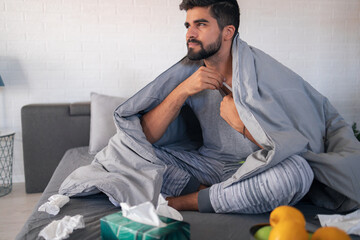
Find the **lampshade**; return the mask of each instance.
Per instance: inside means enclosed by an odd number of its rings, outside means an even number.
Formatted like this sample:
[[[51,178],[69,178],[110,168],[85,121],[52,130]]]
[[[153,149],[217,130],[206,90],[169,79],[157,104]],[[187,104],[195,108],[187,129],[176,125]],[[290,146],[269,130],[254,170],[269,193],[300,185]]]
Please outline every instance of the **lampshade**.
[[[1,77],[1,74],[0,77],[0,87],[3,86],[5,86],[3,81]]]

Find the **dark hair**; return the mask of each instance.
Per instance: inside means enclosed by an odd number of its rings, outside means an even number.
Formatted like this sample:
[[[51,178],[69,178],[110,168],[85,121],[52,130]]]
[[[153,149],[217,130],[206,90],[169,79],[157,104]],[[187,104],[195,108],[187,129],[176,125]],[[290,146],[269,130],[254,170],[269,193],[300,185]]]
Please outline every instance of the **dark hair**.
[[[238,31],[240,20],[240,13],[239,6],[236,0],[183,0],[179,6],[180,10],[184,10],[186,11],[195,7],[210,7],[210,15],[216,19],[221,31],[226,25],[234,25],[235,29],[234,37]]]

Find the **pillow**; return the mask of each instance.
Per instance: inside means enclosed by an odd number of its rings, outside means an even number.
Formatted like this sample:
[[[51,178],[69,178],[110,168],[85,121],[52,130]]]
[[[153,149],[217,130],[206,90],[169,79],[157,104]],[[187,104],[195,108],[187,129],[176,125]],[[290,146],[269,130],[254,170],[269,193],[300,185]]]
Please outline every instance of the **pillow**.
[[[108,142],[112,136],[116,134],[116,129],[113,117],[114,110],[122,103],[127,99],[124,98],[111,96],[95,93],[91,93],[91,110],[90,129],[89,154],[95,154],[107,146]]]

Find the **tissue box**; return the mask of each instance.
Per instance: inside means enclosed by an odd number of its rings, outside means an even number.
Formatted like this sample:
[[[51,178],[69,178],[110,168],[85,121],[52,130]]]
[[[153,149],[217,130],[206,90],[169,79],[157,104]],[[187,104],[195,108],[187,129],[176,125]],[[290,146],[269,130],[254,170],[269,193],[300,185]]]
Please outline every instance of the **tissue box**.
[[[160,216],[159,216],[161,220],[168,225],[165,227],[156,227],[149,225],[144,224],[133,221],[123,216],[121,211],[107,216],[100,219],[101,231],[101,236],[103,240],[115,239],[142,240],[165,239],[169,240],[174,239],[179,240],[186,239],[190,239],[190,227],[189,223],[183,222]]]

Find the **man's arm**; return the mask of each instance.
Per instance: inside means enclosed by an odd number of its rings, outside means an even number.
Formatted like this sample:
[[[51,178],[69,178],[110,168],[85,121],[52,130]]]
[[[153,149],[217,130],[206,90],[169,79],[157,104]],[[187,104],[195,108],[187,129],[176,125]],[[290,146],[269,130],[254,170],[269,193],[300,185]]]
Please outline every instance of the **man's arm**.
[[[178,86],[165,98],[163,102],[153,109],[144,115],[141,119],[141,124],[145,135],[147,139],[151,144],[159,140],[165,132],[170,123],[177,117],[179,113],[182,106],[186,100],[188,96],[184,90],[179,86]]]
[[[183,105],[188,97],[193,95],[206,89],[219,89],[222,85],[224,78],[221,74],[208,68],[204,67],[200,67],[199,69],[188,78],[180,84],[156,107],[144,115],[141,119],[141,124],[145,135],[147,139],[151,144],[159,140],[163,135],[170,124],[178,115]]]

